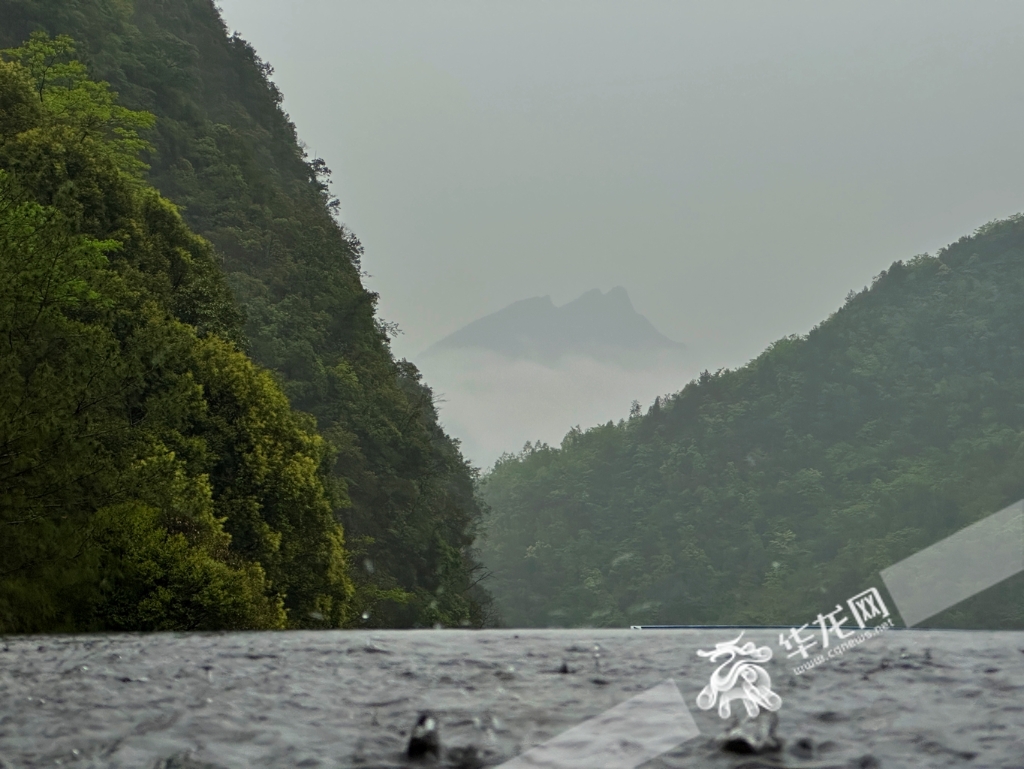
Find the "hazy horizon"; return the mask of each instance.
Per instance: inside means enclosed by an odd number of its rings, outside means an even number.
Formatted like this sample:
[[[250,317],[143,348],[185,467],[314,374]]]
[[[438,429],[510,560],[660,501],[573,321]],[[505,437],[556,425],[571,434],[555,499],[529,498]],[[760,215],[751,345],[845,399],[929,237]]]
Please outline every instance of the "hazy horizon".
[[[626,286],[637,310],[667,337],[686,343],[694,371],[741,367],[782,336],[807,333],[894,261],[941,248],[987,222],[1020,212],[1024,157],[1016,147],[1024,110],[1016,74],[1024,70],[1024,6],[1008,4],[902,3],[821,4],[538,2],[487,4],[464,2],[375,4],[313,0],[284,5],[262,0],[220,0],[225,19],[269,62],[301,140],[332,169],[342,219],[364,243],[368,287],[379,293],[379,315],[402,329],[392,349],[420,365],[420,352],[459,328],[524,298],[548,295],[560,305],[589,290]],[[604,403],[624,417],[631,399],[609,390]],[[441,421],[452,423],[452,404],[464,394],[449,388]],[[446,390],[433,367],[425,366],[428,384]],[[632,388],[639,398],[649,384],[639,379]],[[550,431],[565,433],[569,414]]]
[[[446,431],[461,441],[463,453],[478,466],[489,467],[504,453],[517,453],[528,442],[558,445],[571,427],[585,428],[625,418],[634,399],[647,407],[655,398],[676,392],[697,375],[696,363],[684,344],[667,339],[634,308],[623,286],[603,293],[595,289],[557,307],[549,296],[524,299],[476,321],[437,342],[414,359],[433,390]]]

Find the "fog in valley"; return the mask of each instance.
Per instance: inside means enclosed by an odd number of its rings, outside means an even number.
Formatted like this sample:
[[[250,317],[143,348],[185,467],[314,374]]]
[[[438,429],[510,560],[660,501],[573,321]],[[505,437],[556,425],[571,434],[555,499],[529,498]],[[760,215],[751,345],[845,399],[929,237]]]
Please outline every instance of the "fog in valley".
[[[933,0],[869,2],[614,0],[0,0],[0,767],[576,769],[1020,767],[1024,749],[1024,254],[1024,3]]]
[[[542,2],[504,4],[304,2],[283,5],[265,0],[220,0],[227,24],[245,36],[275,69],[273,77],[309,151],[333,168],[341,218],[366,245],[365,267],[383,318],[401,328],[393,350],[419,364],[442,399],[441,418],[479,466],[536,438],[556,443],[568,429],[626,417],[634,398],[647,407],[656,395],[679,389],[702,370],[741,366],[781,336],[808,331],[894,261],[942,247],[986,222],[1018,211],[1024,159],[1017,150],[1017,127],[1024,117],[1016,75],[1024,68],[1024,11],[1014,5],[931,2],[823,4]],[[625,286],[638,311],[689,353],[680,366],[625,369],[594,359],[553,367],[485,358],[443,366],[420,355],[444,336],[520,300],[547,295],[559,306],[590,290]]]
[[[635,311],[624,288],[617,287],[605,293],[595,289],[557,308],[548,296],[524,300],[478,320],[435,343],[416,358],[427,382],[433,387],[447,429],[461,440],[464,454],[487,467],[504,453],[517,451],[529,441],[559,445],[568,425],[578,428],[624,419],[624,403],[633,410],[669,393],[696,375],[687,347],[660,334],[647,319]]]

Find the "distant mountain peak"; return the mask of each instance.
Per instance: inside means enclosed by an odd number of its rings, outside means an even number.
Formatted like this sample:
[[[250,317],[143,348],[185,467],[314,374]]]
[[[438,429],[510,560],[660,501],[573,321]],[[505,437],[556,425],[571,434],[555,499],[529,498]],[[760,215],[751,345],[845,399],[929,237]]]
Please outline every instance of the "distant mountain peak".
[[[641,364],[653,354],[682,350],[684,346],[665,337],[642,315],[635,310],[625,288],[617,285],[606,293],[594,288],[566,305],[556,306],[549,296],[529,298],[515,302],[496,312],[474,321],[439,341],[423,354],[429,356],[445,351],[473,349],[488,351],[512,358],[522,358],[550,364],[569,356],[584,356],[602,360],[613,360],[627,364]]]

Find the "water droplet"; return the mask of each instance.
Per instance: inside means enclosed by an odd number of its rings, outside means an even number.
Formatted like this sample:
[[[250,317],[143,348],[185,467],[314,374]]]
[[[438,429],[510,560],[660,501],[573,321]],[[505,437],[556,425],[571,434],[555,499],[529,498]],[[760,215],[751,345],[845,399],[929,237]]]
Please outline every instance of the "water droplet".
[[[308,616],[313,619],[320,621],[324,620],[324,616],[321,612],[313,611],[309,612]]]
[[[433,629],[437,630],[441,630],[444,628],[443,627],[442,623],[438,622],[433,625]]]
[[[361,616],[361,617],[363,621],[367,621],[370,617],[371,616],[369,611],[364,611]]]
[[[369,558],[365,558],[363,562],[364,569],[370,574],[373,574],[375,569],[373,561]]]

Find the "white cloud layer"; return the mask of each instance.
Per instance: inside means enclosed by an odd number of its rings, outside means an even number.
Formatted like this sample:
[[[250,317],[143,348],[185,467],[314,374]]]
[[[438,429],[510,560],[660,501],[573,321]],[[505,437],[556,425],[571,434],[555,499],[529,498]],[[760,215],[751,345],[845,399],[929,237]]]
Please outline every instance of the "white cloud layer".
[[[556,368],[525,360],[514,360],[486,351],[457,350],[444,352],[417,362],[437,397],[442,425],[452,436],[461,440],[464,454],[476,465],[488,468],[503,452],[518,452],[527,441],[543,441],[556,446],[575,424],[585,428],[627,417],[632,400],[638,400],[646,409],[657,396],[678,391],[699,373],[694,364],[667,356],[643,369],[631,371],[616,365],[582,357],[567,358]]]

